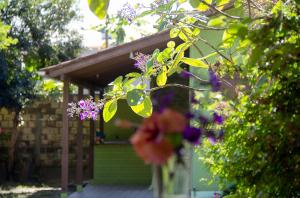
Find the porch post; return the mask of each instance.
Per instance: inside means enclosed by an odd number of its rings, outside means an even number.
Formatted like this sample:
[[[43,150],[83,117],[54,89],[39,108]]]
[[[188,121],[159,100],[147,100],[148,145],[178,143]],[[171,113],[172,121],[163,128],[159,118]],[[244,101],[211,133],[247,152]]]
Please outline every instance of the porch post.
[[[69,131],[69,122],[67,112],[68,105],[69,99],[69,78],[63,74],[62,78],[64,86],[63,87],[63,109],[62,120],[63,124],[62,129],[62,147],[61,166],[61,184],[62,190],[61,197],[67,197],[68,185],[69,161],[68,163],[69,155],[69,139],[68,135]]]
[[[76,165],[76,179],[77,191],[81,191],[82,190],[83,174],[83,129],[82,122],[79,118],[78,120],[77,125],[77,137],[76,144],[77,142],[76,158],[77,156]],[[78,87],[78,100],[82,99],[83,97],[83,88],[80,84]]]
[[[88,162],[88,166],[89,178],[92,179],[93,179],[94,167],[94,145],[95,129],[95,125],[94,120],[91,119],[90,122],[90,126],[89,145]],[[93,98],[95,97],[94,88],[90,88],[90,94]]]
[[[98,117],[100,117],[99,122],[99,130],[104,133],[104,125],[103,112],[103,108],[100,112],[100,116]],[[104,88],[100,89],[99,99],[103,99],[104,89],[102,89]]]

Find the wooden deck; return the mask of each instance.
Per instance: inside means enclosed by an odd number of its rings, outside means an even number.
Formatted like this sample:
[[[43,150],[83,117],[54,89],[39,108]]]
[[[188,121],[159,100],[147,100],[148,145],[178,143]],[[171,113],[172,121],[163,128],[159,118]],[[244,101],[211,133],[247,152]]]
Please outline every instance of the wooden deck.
[[[89,185],[84,188],[82,192],[77,192],[73,193],[68,197],[71,198],[152,198],[152,191],[148,190],[148,187],[141,187],[113,186],[98,186]]]

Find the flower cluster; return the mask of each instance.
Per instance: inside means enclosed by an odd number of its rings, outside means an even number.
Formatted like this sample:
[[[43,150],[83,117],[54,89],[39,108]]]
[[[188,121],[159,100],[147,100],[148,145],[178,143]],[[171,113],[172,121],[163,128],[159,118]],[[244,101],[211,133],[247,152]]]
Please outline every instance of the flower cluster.
[[[133,58],[136,62],[134,63],[134,67],[140,70],[144,73],[146,72],[147,68],[147,64],[151,57],[150,55],[146,55],[142,53],[137,53],[135,57]]]
[[[155,0],[152,5],[155,9],[156,8],[163,5],[167,4],[171,1],[169,0]]]
[[[122,9],[118,12],[118,15],[122,17],[128,21],[128,22],[132,22],[137,16],[136,10],[128,3],[124,4]]]
[[[69,116],[71,117],[75,116],[73,115],[79,116],[80,120],[90,119],[97,120],[97,117],[104,104],[103,101],[95,102],[91,96],[90,98],[85,100],[81,100],[77,103],[69,103],[69,107],[67,110]]]
[[[151,55],[147,55],[138,52],[134,58],[133,58],[136,62],[134,63],[134,67],[140,70],[144,73],[147,71],[149,61],[151,61],[152,75],[154,76],[158,75],[158,74],[162,69],[162,65],[160,64],[155,60],[151,59]]]

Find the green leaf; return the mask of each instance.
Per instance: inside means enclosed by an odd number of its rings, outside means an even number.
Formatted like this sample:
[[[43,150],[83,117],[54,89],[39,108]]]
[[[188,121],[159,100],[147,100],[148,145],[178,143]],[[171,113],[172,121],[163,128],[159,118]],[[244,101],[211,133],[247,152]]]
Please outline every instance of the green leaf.
[[[202,61],[198,59],[190,58],[183,57],[181,61],[185,63],[186,64],[190,65],[191,66],[204,68],[208,68],[208,65]]]
[[[178,35],[180,31],[179,29],[175,28],[174,28],[170,30],[170,38],[176,38]]]
[[[118,77],[112,82],[113,88],[113,90],[118,90],[122,89],[122,86],[123,78],[124,77],[120,76]]]
[[[210,9],[211,8],[203,3],[199,3],[197,7],[195,8],[201,12],[204,12]],[[204,0],[206,3],[211,4],[212,4],[212,0]]]
[[[187,36],[182,32],[179,33],[179,38],[184,41],[186,42],[189,41]]]
[[[151,59],[147,62],[146,67],[147,65],[147,69],[149,69],[153,67],[153,62],[154,64],[153,59]]]
[[[103,19],[106,15],[109,4],[109,0],[88,0],[88,4],[90,9],[98,18]]]
[[[170,41],[167,43],[167,47],[170,48],[174,48],[175,46],[175,42],[174,41]]]
[[[130,77],[137,78],[141,77],[141,74],[136,72],[133,72],[126,74],[126,77]]]
[[[198,58],[198,60],[204,60],[213,56],[217,55],[219,53],[215,52],[211,52],[213,53],[209,54],[204,57]],[[222,51],[224,50],[219,50]]]
[[[231,2],[229,1],[231,0],[217,0],[216,5],[216,6],[219,10],[223,10],[225,5]]]
[[[127,94],[127,102],[129,106],[135,106],[140,104],[144,101],[145,97],[145,95],[143,91],[144,90],[138,89],[134,89],[130,91]]]
[[[167,70],[165,66],[164,66],[162,70],[158,75],[156,79],[156,82],[158,86],[164,86],[166,84],[167,80]]]
[[[189,0],[190,5],[194,8],[198,7],[198,6],[200,2],[199,0]]]
[[[272,13],[277,14],[278,12],[282,10],[283,6],[283,4],[281,0],[279,0],[272,9]]]
[[[225,27],[224,26],[226,25],[226,20],[225,22],[226,17],[222,15],[223,16],[220,16],[216,18],[212,19],[208,22],[208,26]]]
[[[115,114],[117,110],[117,100],[111,100],[107,102],[106,102],[104,106],[103,113],[103,118],[105,122],[108,122]]]
[[[149,96],[146,96],[144,100],[141,104],[134,106],[130,106],[133,111],[137,114],[143,117],[147,117],[151,116],[152,112],[153,109],[151,100]]]

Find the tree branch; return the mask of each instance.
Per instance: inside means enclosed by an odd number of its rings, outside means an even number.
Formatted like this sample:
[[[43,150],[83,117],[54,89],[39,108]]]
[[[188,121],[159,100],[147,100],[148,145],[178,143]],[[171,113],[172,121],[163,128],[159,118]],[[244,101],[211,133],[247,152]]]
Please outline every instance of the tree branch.
[[[152,92],[162,89],[170,87],[176,87],[180,88],[187,89],[200,92],[203,91],[208,91],[208,89],[199,89],[195,88],[185,85],[174,83],[170,84],[167,84],[163,86],[151,88],[152,89],[147,89],[146,92]]]
[[[235,16],[230,15],[225,12],[224,12],[220,10],[214,6],[208,3],[204,0],[201,0],[201,4],[202,3],[213,9],[215,11],[229,18],[234,19],[243,19],[241,17]]]
[[[198,38],[203,42],[214,50],[216,51],[214,52],[216,52],[225,59],[229,61],[229,62],[233,64],[232,60],[231,60],[220,52],[220,51],[207,41],[199,36]]]

